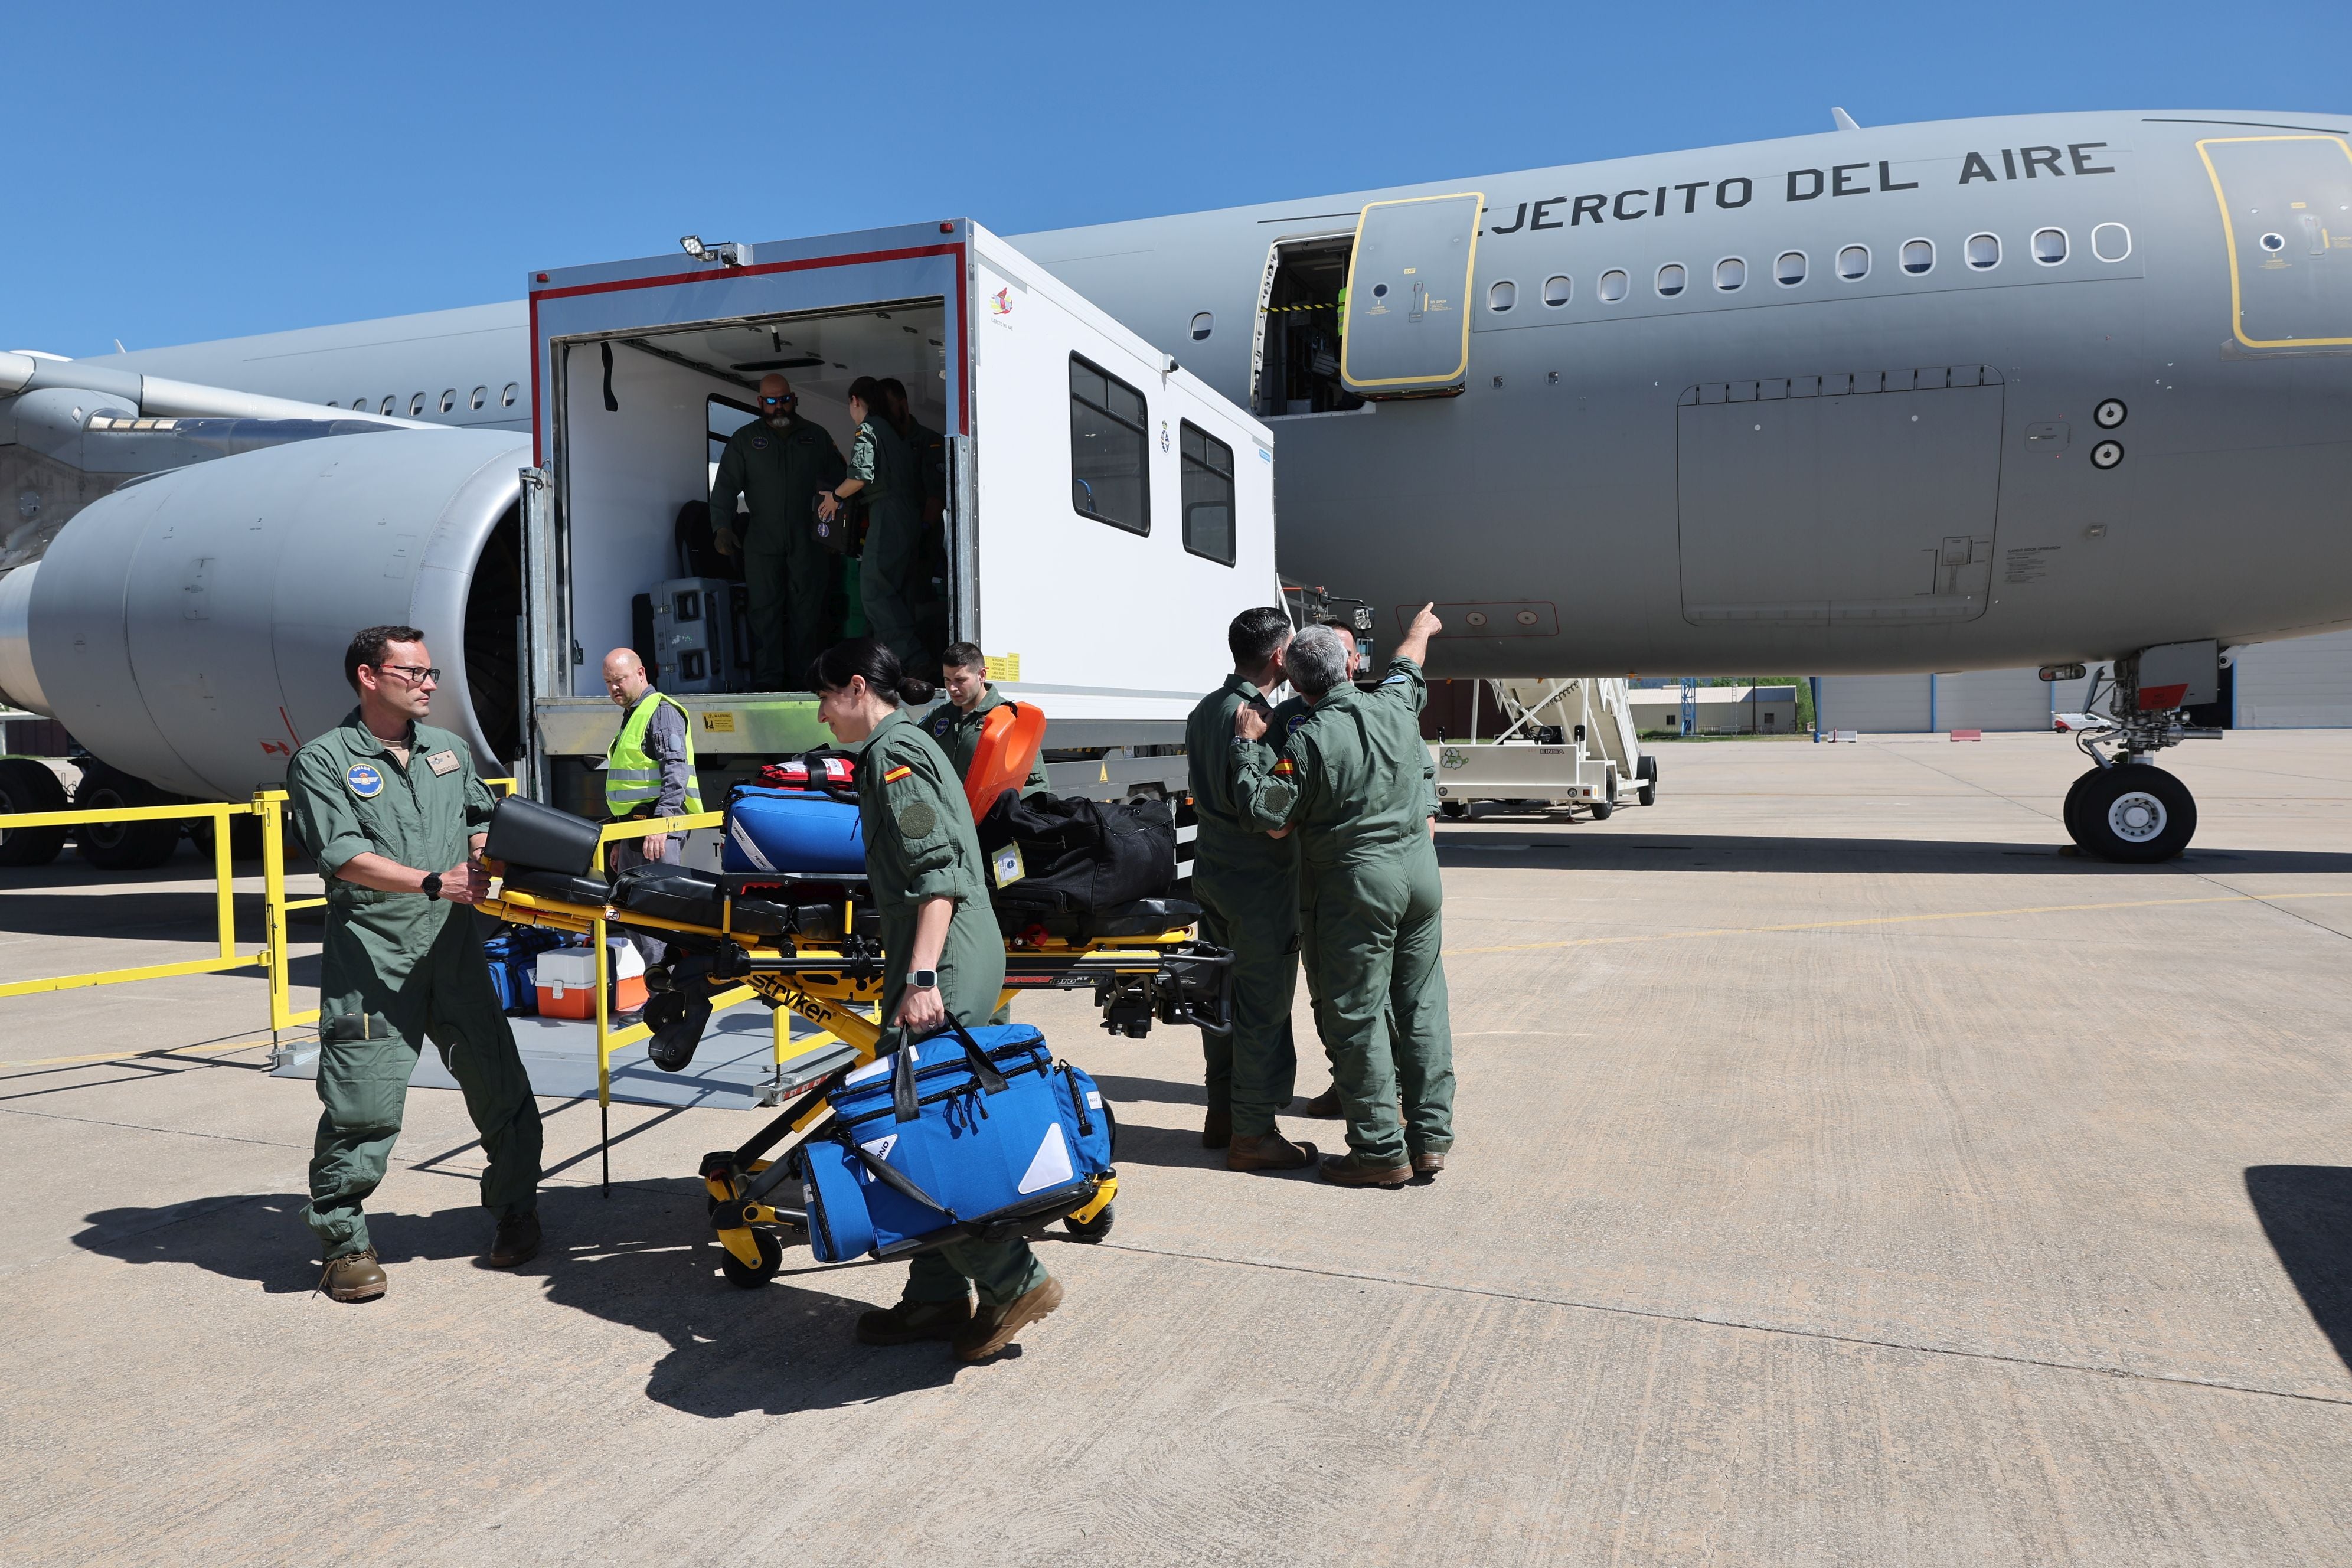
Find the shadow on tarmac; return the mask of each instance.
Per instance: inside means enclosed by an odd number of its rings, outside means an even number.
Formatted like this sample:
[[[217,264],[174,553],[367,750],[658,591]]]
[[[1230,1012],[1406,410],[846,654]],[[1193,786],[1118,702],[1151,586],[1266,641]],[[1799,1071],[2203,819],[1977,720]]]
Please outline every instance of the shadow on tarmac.
[[[1527,835],[1440,831],[1437,841],[1441,864],[1448,868],[1526,868],[1630,871],[1705,869],[1720,872],[1840,873],[1926,873],[2098,878],[2206,872],[2222,875],[2352,873],[2352,853],[2191,848],[2172,861],[2145,866],[2116,864],[2063,852],[2055,845],[1981,841],[1723,836],[1628,832],[1580,826],[1573,830]]]
[[[2352,1369],[2352,1168],[2301,1165],[2248,1167],[2244,1177],[2250,1200],[2280,1261],[2320,1330],[2328,1337],[2340,1360]]]
[[[698,1182],[688,1178],[614,1186],[608,1201],[591,1189],[542,1188],[540,1209],[547,1236],[540,1255],[513,1272],[538,1280],[548,1302],[661,1336],[670,1346],[646,1380],[646,1397],[688,1414],[713,1418],[856,1405],[952,1382],[960,1366],[941,1342],[890,1348],[862,1347],[852,1337],[856,1318],[872,1303],[817,1289],[818,1277],[855,1267],[885,1268],[895,1282],[901,1265],[822,1265],[803,1248],[787,1248],[783,1272],[761,1289],[741,1290],[722,1279]],[[311,1293],[320,1279],[315,1244],[302,1226],[300,1194],[232,1194],[156,1209],[118,1208],[89,1214],[76,1246],[133,1264],[189,1264],[280,1296]],[[400,1265],[416,1260],[475,1258],[488,1247],[492,1224],[482,1209],[469,1205],[423,1215],[371,1213],[370,1231],[394,1292],[428,1288],[404,1279]],[[320,1310],[363,1310],[319,1297]]]

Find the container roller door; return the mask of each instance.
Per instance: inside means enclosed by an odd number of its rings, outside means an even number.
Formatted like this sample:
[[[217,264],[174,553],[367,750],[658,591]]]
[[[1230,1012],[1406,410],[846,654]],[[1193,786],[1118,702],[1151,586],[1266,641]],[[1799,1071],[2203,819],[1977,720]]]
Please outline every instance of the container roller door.
[[[1470,325],[1468,303],[1483,195],[1465,193],[1369,204],[1360,216],[1349,271],[1341,358],[1341,380],[1347,391],[1368,399],[1391,399],[1460,392],[1466,379]]]
[[[2231,267],[2233,332],[2242,346],[2257,350],[2352,345],[2352,145],[2342,137],[2308,135],[2205,140],[2198,143],[2220,203]]]

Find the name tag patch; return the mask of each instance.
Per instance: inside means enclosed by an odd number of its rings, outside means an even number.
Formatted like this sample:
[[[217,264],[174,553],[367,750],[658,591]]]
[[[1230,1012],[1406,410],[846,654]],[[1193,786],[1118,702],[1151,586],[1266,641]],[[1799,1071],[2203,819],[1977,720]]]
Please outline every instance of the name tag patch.
[[[353,795],[361,799],[371,799],[379,795],[383,787],[383,777],[379,771],[372,765],[362,763],[353,765],[347,770],[347,784]]]
[[[446,750],[429,756],[426,760],[427,765],[436,775],[442,775],[457,770],[460,764],[454,750]]]

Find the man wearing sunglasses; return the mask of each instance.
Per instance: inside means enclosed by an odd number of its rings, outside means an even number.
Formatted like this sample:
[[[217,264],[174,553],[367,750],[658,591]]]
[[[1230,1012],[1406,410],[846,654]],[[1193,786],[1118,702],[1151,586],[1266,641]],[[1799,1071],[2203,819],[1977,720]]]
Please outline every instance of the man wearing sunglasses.
[[[383,625],[358,632],[345,653],[345,673],[360,701],[341,725],[299,747],[288,769],[293,822],[326,885],[327,917],[321,952],[318,1123],[304,1218],[320,1240],[326,1267],[320,1287],[335,1300],[362,1301],[383,1295],[386,1280],[371,1242],[363,1204],[383,1180],[423,1040],[431,1039],[460,1087],[487,1161],[479,1199],[498,1221],[486,1264],[511,1268],[531,1258],[541,1243],[535,1200],[542,1152],[540,1111],[495,993],[471,908],[487,894],[489,879],[478,860],[494,802],[463,739],[425,722],[440,676],[416,627]]]
[[[830,434],[797,413],[797,398],[783,375],[770,374],[759,384],[760,417],[734,432],[719,462],[709,498],[715,545],[724,553],[741,552],[754,643],[754,686],[761,690],[795,689],[804,670],[835,637],[827,603],[838,563],[815,536],[815,496],[845,477],[847,467]],[[738,520],[738,497],[743,500],[748,515]]]

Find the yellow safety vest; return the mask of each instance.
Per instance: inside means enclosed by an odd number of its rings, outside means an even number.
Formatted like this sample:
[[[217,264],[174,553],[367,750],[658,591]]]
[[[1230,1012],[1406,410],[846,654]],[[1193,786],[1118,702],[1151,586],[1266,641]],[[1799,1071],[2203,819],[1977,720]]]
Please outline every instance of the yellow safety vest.
[[[619,820],[657,802],[661,793],[660,763],[644,751],[644,735],[659,704],[666,703],[677,710],[685,722],[688,775],[683,810],[687,815],[702,812],[693,750],[691,718],[678,702],[657,690],[648,690],[626,717],[609,751],[605,776],[605,797],[609,814]]]

